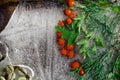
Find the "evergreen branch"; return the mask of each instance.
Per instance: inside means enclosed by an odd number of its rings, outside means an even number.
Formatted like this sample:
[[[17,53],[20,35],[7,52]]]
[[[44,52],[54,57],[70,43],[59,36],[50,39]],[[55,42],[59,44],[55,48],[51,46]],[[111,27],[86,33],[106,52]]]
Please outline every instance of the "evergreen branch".
[[[85,17],[83,22],[82,24],[81,22],[82,26],[80,26],[80,35],[77,44],[79,45],[81,49],[80,50],[83,54],[84,56],[88,58],[82,65],[79,69],[71,71],[72,74],[72,71],[75,76],[76,74],[76,78],[79,80],[83,80],[87,77],[88,80],[119,80],[120,78],[120,72],[118,72],[120,68],[120,60],[118,56],[120,56],[120,54],[118,54],[120,50],[120,42],[116,43],[117,39],[116,33],[117,34],[119,34],[120,32],[116,32],[117,27],[120,22],[120,15],[119,11],[114,10],[114,4],[108,6],[102,7],[101,8],[98,3],[89,1],[91,0],[86,0],[91,3],[88,3],[81,11],[81,12],[85,12]],[[81,68],[83,68],[85,69],[85,73],[84,76],[79,76],[78,73]],[[93,46],[97,48],[93,50],[92,45],[91,47],[90,42],[90,41],[95,44]],[[100,47],[96,44],[100,43],[101,45],[104,44],[104,46]],[[91,33],[94,35],[90,35],[89,33]],[[88,33],[90,36],[88,38]],[[94,34],[95,32],[97,34]],[[101,1],[103,0],[98,0]],[[95,42],[98,41],[97,43]],[[93,56],[95,57],[90,57]],[[109,15],[108,13],[109,11]],[[83,25],[84,23],[84,27]],[[114,69],[113,67],[114,65]],[[113,10],[115,11],[112,11]],[[98,37],[99,36],[101,37]]]

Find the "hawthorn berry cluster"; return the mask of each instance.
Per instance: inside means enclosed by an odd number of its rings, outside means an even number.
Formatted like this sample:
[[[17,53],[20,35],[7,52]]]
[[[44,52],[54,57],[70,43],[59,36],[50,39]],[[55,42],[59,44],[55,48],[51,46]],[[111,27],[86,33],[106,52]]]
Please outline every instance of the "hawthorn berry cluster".
[[[62,32],[58,32],[57,30],[56,34],[57,38],[58,49],[59,47],[60,53],[62,56],[66,56],[70,59],[74,58],[75,56],[74,47],[75,49],[74,44],[75,43],[71,44],[68,44],[66,39],[62,38],[63,33]],[[65,20],[59,20],[58,24],[60,28],[61,26],[62,28],[67,26],[64,25],[68,24],[66,25],[71,25],[73,21],[73,17],[74,19],[77,15],[75,11],[69,8],[72,7],[76,4],[75,3],[74,0],[66,0],[67,6],[67,8],[63,11],[64,13],[67,17]],[[79,68],[81,63],[78,61],[74,61],[70,64],[70,68],[73,69],[75,69]],[[81,68],[79,72],[80,75],[84,75],[84,72],[85,74],[84,68]]]

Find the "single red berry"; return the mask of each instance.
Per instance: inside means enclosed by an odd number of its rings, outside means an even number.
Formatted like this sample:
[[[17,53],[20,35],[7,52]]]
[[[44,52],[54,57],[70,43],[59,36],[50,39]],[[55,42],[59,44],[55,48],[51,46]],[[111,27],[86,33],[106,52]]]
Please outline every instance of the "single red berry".
[[[68,0],[67,2],[69,7],[73,7],[75,3],[74,4],[74,0]]]
[[[73,62],[72,62],[70,66],[72,67],[70,68],[76,69],[74,68],[79,68],[80,66],[80,62],[76,61],[75,61]]]
[[[61,55],[66,56],[67,54],[67,50],[65,49],[61,49],[60,51]]]
[[[59,20],[58,24],[59,26],[64,27],[64,21]]]
[[[65,43],[65,39],[61,38],[58,39],[58,44],[60,45],[64,45]]]
[[[73,50],[74,49],[74,45],[72,44],[70,45],[68,45],[66,46],[67,50]]]
[[[79,73],[80,75],[84,75],[85,72],[83,68],[81,68]]]
[[[72,19],[71,18],[67,18],[66,21],[67,24],[72,24]]]
[[[61,37],[62,36],[62,32],[58,32],[56,33],[57,37]]]
[[[70,9],[65,9],[64,12],[65,15],[69,16],[72,12]]]
[[[67,54],[68,58],[70,58],[70,59],[75,57],[75,55],[74,51],[69,51]]]

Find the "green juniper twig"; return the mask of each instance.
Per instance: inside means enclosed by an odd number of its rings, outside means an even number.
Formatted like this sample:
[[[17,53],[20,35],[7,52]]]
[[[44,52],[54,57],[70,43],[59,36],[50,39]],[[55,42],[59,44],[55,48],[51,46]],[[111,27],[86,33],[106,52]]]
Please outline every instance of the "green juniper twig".
[[[87,58],[86,60],[79,69],[73,70],[70,72],[73,73],[75,75],[76,73],[76,76],[77,80],[83,80],[87,77],[88,80],[119,80],[120,78],[120,72],[118,71],[116,71],[120,69],[118,66],[118,65],[120,66],[120,61],[119,56],[120,56],[119,52],[120,46],[119,48],[116,44],[120,44],[120,42],[116,43],[117,39],[118,40],[116,35],[120,32],[116,32],[116,30],[120,22],[120,18],[119,15],[120,13],[118,8],[120,7],[115,5],[117,4],[109,4],[101,7],[99,4],[106,4],[106,0],[99,0],[98,2],[94,2],[90,0],[87,0],[87,3],[85,4],[80,4],[80,7],[78,3],[77,6],[76,8],[82,8],[81,13],[85,13],[81,15],[83,15],[85,16],[82,23],[79,23],[78,21],[79,26],[76,26],[81,30],[79,30],[80,32],[78,37],[84,36],[84,37],[80,38],[77,43],[80,47],[80,51],[82,50],[83,55],[88,55],[86,56]],[[83,68],[85,69],[85,73],[84,76],[80,76],[78,75],[79,71],[82,67]],[[92,42],[94,44],[92,48],[91,45],[89,45],[89,37]],[[79,16],[75,19],[81,21],[81,16]],[[88,37],[86,37],[89,34],[87,33],[91,33],[94,35],[91,35]],[[104,45],[102,46],[100,48],[100,45]],[[92,49],[94,47],[97,49]],[[97,45],[99,42],[99,46]],[[93,56],[95,57],[90,57]],[[108,13],[109,11],[109,15]],[[87,44],[87,48],[86,46]],[[115,47],[117,46],[117,48]],[[115,6],[117,7],[114,7]],[[94,34],[95,33],[97,34]],[[91,56],[88,56],[89,55]]]

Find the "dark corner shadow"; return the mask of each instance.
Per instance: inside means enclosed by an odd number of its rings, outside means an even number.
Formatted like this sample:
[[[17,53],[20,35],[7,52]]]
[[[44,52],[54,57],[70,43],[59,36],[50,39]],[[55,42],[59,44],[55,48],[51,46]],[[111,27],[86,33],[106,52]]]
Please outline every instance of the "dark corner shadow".
[[[33,7],[34,8],[39,7],[36,5],[39,5],[40,3],[41,7],[48,7],[52,6],[50,7],[54,6],[52,7],[56,6],[61,7],[61,5],[60,0],[0,0],[0,33],[3,31],[8,23],[11,16],[15,9],[18,4],[21,5],[22,5],[29,9],[29,5]],[[81,0],[77,0],[79,1]]]
[[[0,33],[3,31],[8,23],[11,16],[15,9],[18,4],[23,5],[24,5],[25,2],[25,6],[26,8],[28,4],[31,5],[35,6],[35,5],[40,3],[41,4],[46,4],[48,7],[50,2],[50,5],[52,1],[53,2],[57,4],[61,3],[60,2],[60,0],[0,0]]]
[[[0,3],[0,32],[4,30],[12,14],[15,9],[15,8],[18,4],[17,0],[16,2],[5,2],[5,0],[2,0]]]

